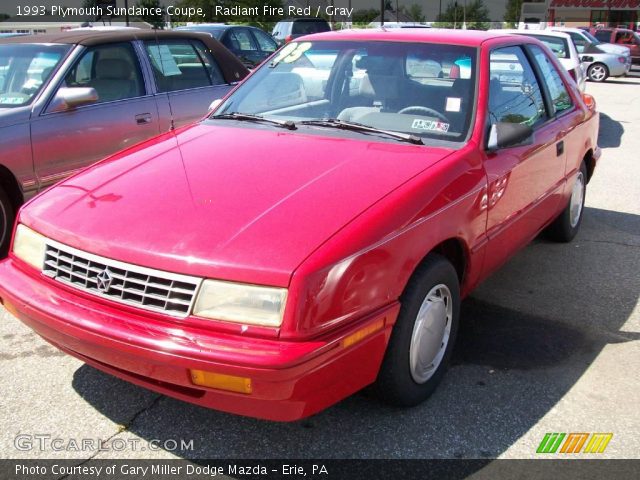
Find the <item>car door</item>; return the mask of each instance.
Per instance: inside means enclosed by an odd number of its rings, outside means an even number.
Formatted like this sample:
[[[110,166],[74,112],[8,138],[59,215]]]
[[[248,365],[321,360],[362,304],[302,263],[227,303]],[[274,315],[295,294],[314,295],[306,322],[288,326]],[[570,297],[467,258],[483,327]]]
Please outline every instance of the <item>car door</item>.
[[[31,128],[32,148],[35,171],[41,187],[45,187],[84,167],[117,151],[145,140],[159,133],[158,111],[154,97],[150,95],[141,70],[138,53],[130,42],[120,42],[93,46],[86,49],[71,66],[40,115],[32,119]],[[61,108],[54,97],[63,88],[79,88],[92,87],[98,95],[97,101],[73,108]]]
[[[149,59],[155,81],[159,108],[163,111],[164,105],[168,103],[173,126],[178,127],[199,120],[207,113],[210,103],[215,99],[221,98],[233,87],[226,80],[212,53],[200,40],[188,38],[182,39],[159,39],[144,42],[144,47]]]
[[[485,205],[488,211],[487,223],[488,249],[485,266],[488,272],[494,270],[515,250],[526,244],[557,211],[562,191],[565,166],[565,153],[562,130],[549,111],[544,97],[545,93],[539,73],[534,69],[525,50],[518,45],[493,49],[489,56],[489,84],[487,128],[499,122],[506,124],[521,124],[531,126],[534,132],[529,140],[517,145],[486,152],[485,165],[488,183]]]

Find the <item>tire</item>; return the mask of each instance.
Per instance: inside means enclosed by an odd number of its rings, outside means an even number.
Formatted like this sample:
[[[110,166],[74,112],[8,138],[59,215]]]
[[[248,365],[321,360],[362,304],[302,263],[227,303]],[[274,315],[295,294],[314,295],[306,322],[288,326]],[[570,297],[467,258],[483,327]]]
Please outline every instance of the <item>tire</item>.
[[[9,247],[14,219],[14,211],[13,206],[4,190],[0,186],[0,259],[5,257],[7,255]]]
[[[582,221],[584,210],[584,205],[586,194],[587,172],[585,163],[583,162],[574,180],[571,195],[566,206],[560,214],[547,229],[548,235],[553,241],[568,243],[575,237],[579,230]]]
[[[445,374],[451,355],[457,334],[460,304],[459,280],[455,269],[444,257],[432,253],[412,276],[401,298],[401,307],[398,319],[393,329],[381,368],[372,390],[384,402],[397,406],[414,406],[426,400],[433,392]]]
[[[594,82],[602,82],[606,80],[609,76],[609,72],[608,68],[605,64],[601,63],[595,63],[590,65],[587,71],[587,75],[589,79]]]

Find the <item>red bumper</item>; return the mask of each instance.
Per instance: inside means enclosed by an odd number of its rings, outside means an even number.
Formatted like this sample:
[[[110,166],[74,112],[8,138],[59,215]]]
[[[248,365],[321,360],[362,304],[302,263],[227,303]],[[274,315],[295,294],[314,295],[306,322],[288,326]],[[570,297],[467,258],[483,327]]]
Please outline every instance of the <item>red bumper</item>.
[[[47,278],[25,273],[12,259],[0,262],[0,298],[18,318],[55,346],[99,369],[136,384],[173,397],[207,407],[232,413],[279,421],[292,421],[316,413],[375,381],[399,307],[394,304],[359,322],[353,327],[329,338],[299,342],[244,337],[197,329],[177,321],[130,312],[98,299],[90,300]],[[233,393],[195,385],[191,382],[189,368],[249,378],[253,386],[250,394]],[[341,342],[347,336],[384,318],[384,328],[346,349]]]

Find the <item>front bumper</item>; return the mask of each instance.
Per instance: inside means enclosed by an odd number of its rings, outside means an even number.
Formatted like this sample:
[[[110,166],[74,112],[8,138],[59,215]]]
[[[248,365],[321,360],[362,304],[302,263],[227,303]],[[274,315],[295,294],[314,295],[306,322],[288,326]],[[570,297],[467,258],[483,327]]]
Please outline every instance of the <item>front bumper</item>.
[[[108,301],[89,299],[37,273],[26,272],[11,258],[0,263],[0,298],[8,309],[45,339],[62,350],[105,372],[160,393],[203,406],[236,414],[279,421],[293,421],[314,414],[372,383],[376,378],[400,304],[394,303],[340,331],[322,339],[300,342],[244,337],[194,328],[181,321],[126,310]],[[251,378],[252,393],[242,394],[193,385],[189,374],[190,369]],[[345,347],[343,339],[369,325],[379,323],[382,319],[384,327],[354,345]]]

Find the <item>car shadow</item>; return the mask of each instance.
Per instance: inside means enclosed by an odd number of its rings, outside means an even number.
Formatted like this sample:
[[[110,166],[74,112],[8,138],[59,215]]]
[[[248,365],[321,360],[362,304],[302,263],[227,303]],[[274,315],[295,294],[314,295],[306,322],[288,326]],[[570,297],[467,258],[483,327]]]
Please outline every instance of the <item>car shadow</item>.
[[[621,144],[622,137],[625,131],[624,127],[621,122],[614,120],[605,113],[600,112],[600,123],[598,139],[598,145],[602,148],[618,148]]]
[[[624,331],[623,326],[637,303],[640,290],[640,216],[586,207],[581,231],[572,244],[555,244],[541,237],[520,252],[463,302],[460,332],[451,367],[435,394],[422,405],[409,409],[390,408],[365,393],[357,394],[310,418],[295,423],[274,423],[219,412],[149,393],[149,406],[129,419],[121,418],[131,394],[143,389],[105,374],[85,365],[74,373],[73,386],[77,393],[104,415],[142,439],[193,439],[193,450],[170,452],[188,459],[239,458],[465,458],[492,459],[503,453],[534,426],[555,406],[576,383],[607,345],[638,340],[640,335]]]

